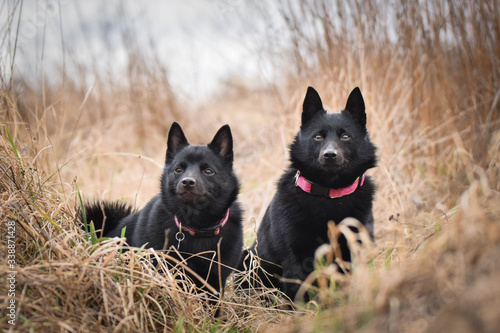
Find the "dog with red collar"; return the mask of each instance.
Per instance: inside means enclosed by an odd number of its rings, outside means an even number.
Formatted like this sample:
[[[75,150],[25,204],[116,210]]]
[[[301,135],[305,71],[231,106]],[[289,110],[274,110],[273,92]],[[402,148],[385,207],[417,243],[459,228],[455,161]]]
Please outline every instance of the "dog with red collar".
[[[330,220],[339,223],[347,217],[353,217],[360,221],[373,237],[373,224],[372,204],[375,188],[370,177],[366,176],[365,172],[376,165],[376,148],[370,140],[366,125],[365,104],[359,88],[355,88],[348,98],[345,109],[340,113],[328,113],[324,110],[320,96],[313,87],[309,87],[303,103],[302,121],[300,129],[290,147],[290,166],[279,181],[277,191],[266,212],[257,232],[257,240],[244,254],[245,260],[240,269],[251,266],[248,258],[256,256],[260,257],[259,278],[266,286],[279,288],[293,301],[301,283],[314,269],[314,255],[317,248],[329,242],[327,225]],[[339,241],[344,261],[350,261],[350,252],[343,235]]]
[[[242,211],[237,199],[239,188],[239,182],[233,170],[233,141],[229,125],[222,126],[208,145],[190,145],[178,123],[174,122],[169,131],[165,164],[159,193],[148,202],[144,208],[134,212],[127,204],[112,202],[97,202],[86,204],[79,219],[94,223],[97,234],[107,237],[120,237],[124,229],[127,243],[132,247],[144,247],[169,251],[169,255],[183,262],[199,276],[190,277],[200,288],[205,289],[205,285],[198,277],[204,278],[217,292],[222,292],[227,278],[240,261],[241,250],[243,246]]]

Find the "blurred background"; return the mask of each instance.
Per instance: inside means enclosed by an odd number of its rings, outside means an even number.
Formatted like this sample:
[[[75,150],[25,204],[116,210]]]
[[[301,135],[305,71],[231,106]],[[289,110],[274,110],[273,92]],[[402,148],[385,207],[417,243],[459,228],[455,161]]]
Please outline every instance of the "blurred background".
[[[370,325],[382,331],[495,331],[497,327],[500,228],[498,223],[500,196],[500,3],[496,0],[465,1],[281,0],[150,1],[8,0],[0,1],[0,131],[3,139],[1,173],[5,188],[2,196],[28,205],[26,210],[44,223],[26,199],[14,199],[23,189],[21,180],[31,179],[37,186],[27,185],[32,199],[61,225],[80,230],[73,224],[78,190],[88,200],[95,198],[126,201],[140,208],[159,191],[159,179],[164,161],[168,131],[173,120],[180,123],[192,144],[207,144],[222,124],[230,124],[234,136],[235,168],[242,184],[240,199],[244,207],[247,244],[254,238],[254,231],[274,193],[276,182],[288,164],[288,146],[299,128],[302,102],[308,85],[317,88],[329,113],[342,111],[350,90],[359,85],[365,99],[370,136],[378,148],[379,166],[369,171],[378,187],[374,205],[376,247],[368,263],[357,268],[348,287],[329,287],[322,302],[334,306],[314,317],[316,325],[354,329]],[[254,324],[235,317],[239,328],[246,329],[266,322],[252,306]],[[294,324],[308,328],[312,319],[300,317]],[[37,237],[26,252],[39,253]],[[46,274],[44,255],[38,275]],[[267,318],[279,319],[272,308]],[[280,328],[288,332],[294,320]],[[21,162],[12,157],[15,146]],[[29,296],[38,301],[41,297],[35,292]],[[46,299],[59,301],[59,293]],[[58,326],[63,315],[52,320]]]
[[[141,70],[146,75],[148,71],[153,72],[168,69],[169,80],[177,90],[176,95],[200,101],[216,91],[216,85],[231,74],[243,77],[262,77],[265,72],[270,70],[269,61],[262,61],[255,39],[262,39],[265,28],[263,19],[241,1],[154,1],[145,3],[134,1],[49,1],[4,2],[4,18],[14,9],[8,6],[18,6],[21,15],[18,28],[17,61],[19,74],[35,73],[39,76],[46,72],[52,78],[47,82],[54,83],[61,79],[62,72],[74,81],[84,80],[88,86],[97,78],[117,79],[126,76],[132,61],[143,59]]]
[[[74,198],[77,184],[87,200],[95,197],[116,200],[125,200],[141,208],[159,189],[159,178],[165,155],[167,134],[172,121],[179,121],[191,143],[206,144],[223,124],[230,124],[235,138],[235,168],[242,182],[242,200],[248,230],[252,230],[254,219],[259,222],[275,190],[275,183],[287,164],[288,145],[298,129],[302,102],[307,86],[312,85],[319,91],[329,112],[340,112],[352,88],[359,86],[365,98],[370,134],[378,148],[379,166],[371,172],[379,187],[375,205],[378,237],[398,245],[402,236],[410,248],[419,239],[411,234],[425,235],[453,211],[461,194],[474,179],[486,179],[497,190],[499,184],[498,161],[500,74],[500,48],[499,5],[497,1],[468,2],[348,1],[305,0],[290,2],[280,0],[252,2],[237,0],[199,1],[32,1],[3,1],[1,5],[2,39],[1,49],[2,89],[2,121],[20,145],[22,157],[33,160],[44,178],[67,198]],[[409,219],[419,228],[411,229],[401,223]]]

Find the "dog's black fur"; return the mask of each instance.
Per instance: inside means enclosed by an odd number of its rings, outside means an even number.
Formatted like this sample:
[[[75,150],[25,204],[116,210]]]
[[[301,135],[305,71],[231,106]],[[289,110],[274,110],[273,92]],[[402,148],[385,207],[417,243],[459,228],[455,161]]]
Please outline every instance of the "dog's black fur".
[[[126,227],[125,236],[130,247],[139,247],[144,246],[158,250],[166,250],[165,243],[169,247],[179,245],[175,235],[179,230],[174,219],[175,215],[182,225],[193,228],[199,232],[193,237],[189,232],[183,231],[185,239],[180,242],[179,251],[186,258],[190,257],[187,261],[188,266],[218,291],[224,288],[225,282],[234,267],[238,266],[243,245],[242,220],[242,211],[238,202],[239,183],[233,171],[233,144],[231,132],[228,125],[221,127],[211,142],[205,146],[197,146],[189,144],[179,124],[173,122],[168,137],[166,160],[161,181],[161,193],[152,198],[143,209],[135,212],[127,205],[122,203],[96,202],[85,205],[86,221],[93,221],[97,234],[107,237],[121,236],[122,228]],[[223,219],[229,208],[229,219],[217,235],[211,228]],[[212,254],[191,257],[190,255],[213,250]],[[218,260],[220,255],[221,264],[220,287]],[[193,281],[200,287],[204,286],[199,280],[193,277]],[[175,251],[169,251],[171,256],[176,256]],[[195,237],[206,232],[205,237]],[[220,241],[220,253],[216,252]],[[213,262],[205,258],[215,258]],[[168,238],[164,239],[167,231]]]
[[[295,185],[295,177],[298,169],[308,181],[326,188],[343,188],[352,184],[368,170],[376,165],[375,146],[371,143],[366,127],[365,103],[358,87],[350,93],[345,109],[340,113],[327,113],[324,109],[319,94],[310,86],[304,99],[301,128],[290,147],[290,155],[291,165],[279,181],[277,191],[265,214],[257,233],[258,246],[255,242],[249,249],[261,258],[261,266],[270,276],[260,270],[259,275],[266,285],[281,288],[293,301],[300,285],[289,280],[303,280],[313,271],[314,255],[316,249],[321,245],[329,242],[327,234],[327,225],[329,221],[340,222],[347,217],[353,217],[359,220],[373,236],[373,225],[372,202],[375,190],[371,180],[366,176],[364,184],[350,194],[339,198],[335,198],[307,193]],[[340,244],[345,260],[350,260],[350,254],[345,238],[341,237]]]

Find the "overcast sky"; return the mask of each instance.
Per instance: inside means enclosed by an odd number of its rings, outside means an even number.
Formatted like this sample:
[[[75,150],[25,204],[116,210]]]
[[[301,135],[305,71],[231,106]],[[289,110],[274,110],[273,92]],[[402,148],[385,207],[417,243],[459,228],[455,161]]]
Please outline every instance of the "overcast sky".
[[[242,0],[135,1],[131,0],[27,0],[23,2],[16,58],[16,72],[27,78],[40,78],[42,71],[55,80],[59,77],[64,55],[67,74],[71,74],[76,63],[92,65],[95,71],[108,71],[119,73],[125,70],[128,51],[133,48],[146,55],[154,54],[159,57],[159,61],[167,66],[171,83],[185,94],[193,96],[208,96],[216,87],[218,82],[229,74],[236,74],[246,77],[265,76],[270,67],[263,61],[259,50],[265,29],[264,21],[257,11],[253,10]],[[3,22],[7,22],[7,15],[12,5],[7,1],[2,5],[0,16]],[[4,41],[2,45],[2,61],[8,64],[11,52]],[[122,35],[129,32],[134,45],[124,45]],[[17,27],[17,17],[12,26]],[[86,80],[92,81],[91,74]]]

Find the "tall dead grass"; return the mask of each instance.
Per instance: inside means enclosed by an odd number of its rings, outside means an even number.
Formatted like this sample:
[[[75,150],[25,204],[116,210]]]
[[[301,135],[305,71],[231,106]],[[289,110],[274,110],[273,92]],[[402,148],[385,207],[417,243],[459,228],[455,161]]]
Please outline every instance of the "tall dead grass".
[[[304,0],[297,2],[278,1],[267,3],[278,10],[279,16],[268,15],[269,8],[258,8],[267,19],[266,56],[274,63],[276,79],[266,87],[256,87],[235,78],[200,107],[179,98],[168,80],[168,71],[152,56],[130,51],[126,79],[118,80],[92,71],[92,67],[80,66],[82,73],[76,78],[66,78],[52,85],[32,85],[18,77],[2,77],[1,118],[14,139],[11,145],[2,127],[0,171],[2,235],[9,220],[16,221],[18,330],[125,331],[222,330],[322,331],[335,329],[346,331],[494,331],[499,323],[495,312],[500,294],[496,281],[499,276],[498,248],[500,241],[499,210],[500,86],[500,9],[497,1],[455,2],[393,2]],[[338,276],[326,267],[318,268],[317,277],[331,281],[320,288],[318,303],[305,304],[306,315],[294,315],[277,309],[256,297],[234,292],[231,280],[220,320],[211,319],[202,297],[193,293],[189,283],[177,285],[169,274],[160,273],[143,258],[162,255],[146,249],[138,255],[118,252],[121,239],[91,245],[74,222],[77,184],[86,198],[125,199],[139,207],[158,191],[158,179],[165,154],[167,130],[173,120],[180,121],[192,143],[205,143],[221,124],[230,123],[235,137],[235,167],[243,185],[240,198],[246,210],[247,238],[252,240],[255,229],[273,195],[275,183],[287,163],[287,146],[299,126],[301,102],[308,84],[316,87],[330,111],[340,111],[351,88],[359,85],[366,101],[371,138],[379,148],[379,166],[371,172],[379,187],[375,204],[376,246],[359,254],[351,276]],[[6,259],[1,257],[2,277],[6,275]],[[86,78],[89,72],[97,78],[88,86]],[[2,289],[0,301],[7,304],[6,290]],[[3,316],[0,328],[10,328]]]
[[[76,183],[71,184],[72,191],[64,197],[61,192],[48,185],[29,161],[19,157],[15,145],[1,137],[0,142],[0,161],[2,204],[1,228],[3,249],[1,276],[4,281],[0,288],[0,301],[5,310],[14,301],[16,312],[15,326],[8,323],[14,318],[7,316],[8,311],[2,311],[1,326],[4,331],[57,331],[94,332],[111,331],[152,332],[226,330],[242,330],[258,326],[265,317],[266,323],[279,322],[287,312],[274,308],[268,308],[258,295],[251,298],[236,293],[229,287],[224,298],[220,298],[221,316],[214,319],[215,308],[207,306],[208,294],[198,292],[194,284],[185,277],[186,266],[180,263],[172,267],[165,264],[170,255],[147,249],[137,252],[120,250],[126,240],[117,238],[98,242],[83,234],[81,225],[77,222],[75,203],[78,192]],[[7,249],[13,249],[7,241],[7,235],[15,235],[15,264],[7,261]],[[283,300],[276,299],[276,305],[282,304]],[[152,260],[162,263],[155,267]],[[15,275],[14,282],[6,279]],[[15,221],[14,229],[8,227]],[[16,292],[12,292],[12,282]]]
[[[278,86],[285,96],[291,96],[287,109],[297,125],[300,102],[307,84],[318,88],[327,104],[333,106],[332,111],[339,111],[352,87],[359,85],[367,101],[368,123],[372,139],[379,147],[380,164],[375,173],[379,187],[377,209],[380,219],[387,221],[388,216],[400,214],[402,218],[437,209],[446,213],[455,206],[460,195],[479,173],[486,172],[492,188],[499,189],[499,181],[496,157],[487,152],[497,145],[500,116],[500,74],[498,65],[499,5],[494,1],[482,1],[471,3],[456,3],[447,1],[412,3],[397,1],[387,3],[366,1],[334,2],[317,0],[292,3],[283,1],[278,4],[283,24],[269,23],[270,27],[286,26],[285,32],[271,29],[270,48],[277,44],[282,57],[276,61],[275,67],[282,65],[284,76],[277,78]]]
[[[299,120],[299,106],[306,84],[315,86],[335,112],[341,109],[343,101],[353,87],[359,85],[366,99],[369,128],[372,140],[379,146],[379,167],[373,171],[378,187],[375,205],[377,246],[374,253],[363,261],[368,267],[361,265],[343,289],[333,293],[330,303],[336,307],[311,321],[296,320],[302,330],[317,324],[316,330],[336,328],[349,331],[363,328],[369,331],[453,331],[462,325],[464,331],[477,330],[493,331],[497,321],[488,309],[492,298],[479,296],[481,288],[491,288],[494,295],[498,295],[496,287],[481,285],[499,274],[494,252],[498,244],[498,211],[500,180],[498,161],[500,118],[500,78],[499,63],[500,7],[495,1],[460,3],[447,1],[429,2],[376,2],[366,1],[332,2],[319,1],[280,2],[278,6],[286,32],[276,29],[270,40],[270,48],[277,44],[281,57],[274,65],[294,63],[283,68],[279,89],[290,98],[290,117]],[[478,267],[478,262],[486,262],[489,268],[487,272]],[[472,305],[465,304],[473,299]]]

